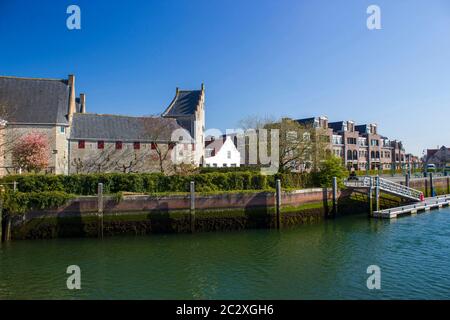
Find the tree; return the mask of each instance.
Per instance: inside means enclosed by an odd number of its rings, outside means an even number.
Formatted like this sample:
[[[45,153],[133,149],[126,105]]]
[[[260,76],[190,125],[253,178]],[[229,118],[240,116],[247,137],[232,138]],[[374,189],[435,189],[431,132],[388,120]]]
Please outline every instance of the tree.
[[[334,156],[330,156],[329,158],[321,162],[319,167],[319,171],[314,173],[316,185],[323,187],[331,187],[332,185],[333,177],[336,177],[338,182],[338,186],[342,188],[343,186],[343,181],[347,174],[341,158]]]
[[[266,129],[279,129],[279,172],[294,171],[317,171],[320,164],[326,156],[326,147],[325,132],[321,129],[306,125],[301,124],[296,121],[289,118],[284,118],[279,121],[265,126]]]
[[[48,152],[49,148],[49,143],[46,135],[36,132],[32,132],[20,138],[18,142],[14,146],[12,152],[13,162],[16,167],[21,170],[25,170],[29,172],[38,172],[44,169],[48,166],[49,162],[49,156]]]
[[[159,116],[149,116],[142,119],[143,122],[144,134],[147,140],[151,141],[152,147],[156,154],[155,157],[150,157],[149,161],[157,161],[161,173],[167,173],[173,168],[172,161],[172,152],[176,152],[175,148],[178,141],[182,141],[180,139],[184,140],[191,139],[189,133],[185,130],[179,127],[175,119],[158,117]],[[178,131],[181,134],[177,134]],[[179,138],[176,141],[175,138]]]

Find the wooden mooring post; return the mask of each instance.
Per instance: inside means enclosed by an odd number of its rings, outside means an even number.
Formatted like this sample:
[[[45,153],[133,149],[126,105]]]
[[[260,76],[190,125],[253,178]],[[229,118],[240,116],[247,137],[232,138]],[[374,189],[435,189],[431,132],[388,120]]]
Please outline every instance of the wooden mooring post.
[[[450,177],[447,176],[446,182],[447,188],[447,192],[445,193],[450,194]]]
[[[281,181],[282,180],[278,179],[276,181],[276,204],[276,225],[277,229],[280,229],[282,224],[281,217]]]
[[[0,242],[3,242],[3,202],[1,198],[0,199]]]
[[[368,190],[368,198],[369,212],[369,216],[373,216],[373,197],[372,199],[373,191],[373,181],[374,180],[370,179],[370,182]]]
[[[433,173],[430,172],[430,196],[433,197],[436,195],[435,192],[433,182]]]
[[[425,178],[425,198],[428,198],[429,197],[428,190],[428,179]]]
[[[104,207],[103,198],[103,183],[99,183],[98,186],[98,237],[102,238],[103,240],[103,211]]]
[[[375,181],[375,210],[378,211],[380,210],[380,180],[379,176],[376,176]]]
[[[338,192],[337,177],[333,177],[332,190],[333,211],[332,215],[334,216],[335,218],[338,212]]]
[[[196,182],[192,181],[190,183],[190,230],[193,234],[195,231],[195,183]]]
[[[410,187],[410,173],[408,172],[405,177],[405,185],[406,187]]]

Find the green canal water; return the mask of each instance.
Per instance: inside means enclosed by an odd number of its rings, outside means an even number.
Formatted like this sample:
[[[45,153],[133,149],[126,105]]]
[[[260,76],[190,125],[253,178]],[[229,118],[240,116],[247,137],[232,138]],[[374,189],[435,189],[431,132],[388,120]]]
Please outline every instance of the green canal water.
[[[414,216],[401,218],[396,221],[375,221],[362,216],[345,217],[319,224],[281,231],[269,230],[256,230],[228,233],[212,233],[177,235],[159,235],[132,237],[114,237],[102,240],[92,239],[72,239],[17,241],[0,247],[0,299],[246,299],[450,299],[450,210],[444,209]],[[81,290],[71,291],[66,288],[66,268],[70,265],[78,265],[81,269]],[[368,265],[378,265],[381,269],[381,290],[368,290],[366,285]]]

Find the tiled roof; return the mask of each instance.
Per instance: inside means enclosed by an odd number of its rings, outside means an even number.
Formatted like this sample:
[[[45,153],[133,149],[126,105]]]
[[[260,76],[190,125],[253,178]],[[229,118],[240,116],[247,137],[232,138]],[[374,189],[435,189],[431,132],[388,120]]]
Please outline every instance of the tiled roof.
[[[185,116],[194,114],[200,101],[202,94],[202,90],[195,90],[191,91],[179,90],[176,95],[174,99],[170,105],[163,114],[163,116]]]
[[[340,132],[338,131],[343,131],[344,129],[344,121],[340,121],[338,122],[330,122],[328,125],[329,128],[333,129],[333,131]]]
[[[0,115],[10,122],[29,123],[49,123],[53,124],[60,123],[68,123],[66,116],[68,112],[69,96],[69,87],[66,80],[38,79],[10,77],[0,76],[0,107],[4,108],[6,115]]]
[[[297,123],[306,125],[309,124],[314,124],[314,123],[316,119],[316,117],[313,117],[309,118],[299,119],[295,120]]]
[[[355,130],[363,134],[367,133],[367,129],[368,125],[356,125],[355,128]]]
[[[70,139],[79,140],[90,139],[110,141],[140,141],[159,142],[170,141],[173,130],[182,128],[177,124],[176,119],[156,117],[136,117],[113,115],[96,114],[84,113],[85,114],[75,113],[73,119]]]

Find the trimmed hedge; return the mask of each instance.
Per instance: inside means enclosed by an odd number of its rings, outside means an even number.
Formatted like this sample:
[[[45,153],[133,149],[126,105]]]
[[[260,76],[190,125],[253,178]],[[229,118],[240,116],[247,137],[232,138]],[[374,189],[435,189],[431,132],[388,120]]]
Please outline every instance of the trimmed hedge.
[[[242,172],[211,173],[197,174],[185,176],[176,175],[168,176],[158,173],[127,174],[117,173],[93,174],[58,175],[20,175],[6,176],[0,180],[8,189],[12,189],[12,183],[16,180],[19,193],[57,191],[69,194],[84,195],[93,195],[97,194],[98,183],[103,183],[104,194],[114,194],[120,192],[152,193],[167,192],[189,192],[189,181],[195,181],[197,191],[201,192],[247,190],[264,190],[275,187],[275,180],[281,178],[283,188],[301,188],[313,186],[313,177],[309,174],[279,174],[271,176],[262,175],[258,172],[244,171]]]
[[[23,192],[13,192],[9,191],[1,194],[3,205],[3,209],[12,214],[20,214],[34,209],[36,210],[51,209],[56,208],[65,204],[71,199],[75,198],[75,195],[68,194],[64,192],[56,191],[32,192],[25,193]]]

